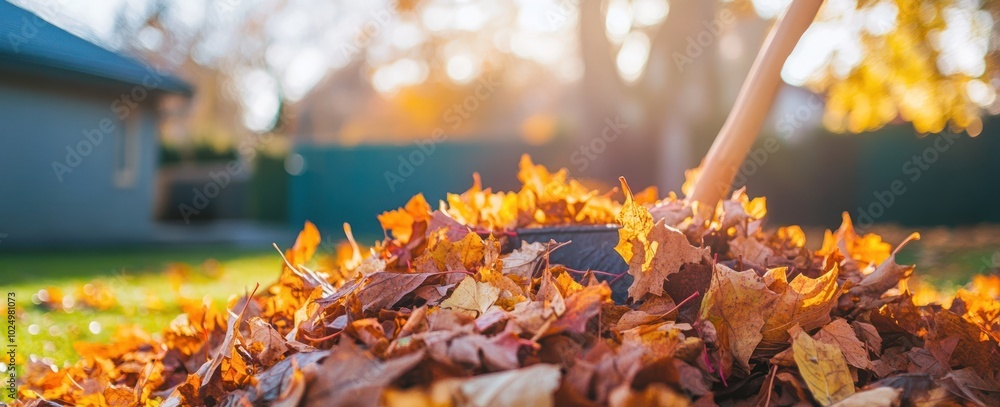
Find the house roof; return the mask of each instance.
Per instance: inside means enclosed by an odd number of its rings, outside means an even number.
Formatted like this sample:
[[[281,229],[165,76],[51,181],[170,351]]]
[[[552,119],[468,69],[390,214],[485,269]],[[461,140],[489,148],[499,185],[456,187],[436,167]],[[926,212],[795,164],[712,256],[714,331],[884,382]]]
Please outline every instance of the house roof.
[[[0,66],[37,74],[56,77],[80,75],[134,85],[147,86],[151,89],[191,95],[193,87],[179,78],[157,71],[144,63],[104,48],[70,33],[48,22],[36,15],[4,0],[0,0]]]

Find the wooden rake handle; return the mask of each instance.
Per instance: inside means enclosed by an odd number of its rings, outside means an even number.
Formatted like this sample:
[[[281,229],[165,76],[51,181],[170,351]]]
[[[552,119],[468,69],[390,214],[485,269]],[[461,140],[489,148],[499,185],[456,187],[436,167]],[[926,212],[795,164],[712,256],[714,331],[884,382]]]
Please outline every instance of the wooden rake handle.
[[[730,189],[738,169],[744,161],[760,130],[781,83],[780,72],[787,58],[803,34],[815,18],[823,0],[793,0],[787,11],[770,32],[754,62],[731,111],[702,164],[700,174],[688,199],[699,202],[700,214],[710,216],[717,204]]]

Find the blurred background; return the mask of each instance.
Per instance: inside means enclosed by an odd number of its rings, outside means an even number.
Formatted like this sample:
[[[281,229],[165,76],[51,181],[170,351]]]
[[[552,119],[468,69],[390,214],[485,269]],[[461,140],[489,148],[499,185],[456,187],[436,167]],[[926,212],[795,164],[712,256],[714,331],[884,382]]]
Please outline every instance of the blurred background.
[[[685,170],[697,166],[716,136],[768,31],[790,0],[365,0],[108,0],[96,2],[61,0],[0,0],[0,276],[38,304],[32,335],[42,335],[38,350],[53,351],[69,338],[105,335],[100,327],[137,319],[156,331],[175,313],[169,298],[225,298],[253,281],[272,281],[281,265],[270,244],[289,247],[305,219],[317,223],[328,245],[343,239],[342,223],[349,222],[361,243],[382,237],[375,215],[400,206],[420,191],[432,202],[469,187],[477,170],[486,186],[517,190],[516,163],[523,152],[550,168],[562,167],[596,187],[611,188],[623,174],[635,188],[657,185],[662,193],[680,190]],[[895,245],[912,229],[924,231],[925,239],[902,256],[945,282],[963,284],[971,273],[994,272],[1000,264],[1000,149],[1000,59],[1000,2],[982,0],[828,0],[782,70],[783,87],[754,149],[737,175],[737,186],[747,186],[750,196],[767,196],[770,225],[801,224],[817,249],[824,228],[836,228],[845,210],[863,231],[878,231]],[[119,298],[83,308],[100,311],[80,320],[81,298]]]

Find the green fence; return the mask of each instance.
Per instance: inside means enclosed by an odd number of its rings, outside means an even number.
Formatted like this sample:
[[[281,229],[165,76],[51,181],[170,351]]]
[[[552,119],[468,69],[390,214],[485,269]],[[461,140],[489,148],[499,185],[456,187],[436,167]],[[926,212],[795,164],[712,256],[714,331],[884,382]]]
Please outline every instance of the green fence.
[[[780,149],[769,154],[758,164],[744,166],[749,194],[768,197],[770,225],[787,224],[839,227],[841,212],[848,211],[857,222],[899,223],[908,226],[953,226],[980,223],[1000,223],[1000,164],[1000,120],[988,118],[980,137],[936,135],[918,138],[909,126],[899,126],[861,135],[835,135],[820,130],[796,143],[780,140]],[[302,146],[295,151],[302,156],[306,167],[301,175],[290,177],[288,210],[290,222],[297,227],[308,218],[332,238],[340,237],[343,222],[349,222],[357,236],[371,238],[382,236],[376,214],[402,206],[412,195],[422,192],[433,206],[449,192],[462,192],[472,184],[471,173],[480,171],[484,185],[503,190],[517,189],[516,170],[521,153],[530,153],[536,162],[553,168],[573,166],[569,159],[575,146],[564,141],[544,146],[493,143],[437,144],[429,155],[417,145],[399,146],[324,147]],[[625,175],[639,187],[647,186],[653,167],[652,158],[640,151],[624,158],[607,154],[599,158],[617,164],[601,172],[584,175],[614,185],[618,175]],[[763,134],[760,144],[775,136]]]

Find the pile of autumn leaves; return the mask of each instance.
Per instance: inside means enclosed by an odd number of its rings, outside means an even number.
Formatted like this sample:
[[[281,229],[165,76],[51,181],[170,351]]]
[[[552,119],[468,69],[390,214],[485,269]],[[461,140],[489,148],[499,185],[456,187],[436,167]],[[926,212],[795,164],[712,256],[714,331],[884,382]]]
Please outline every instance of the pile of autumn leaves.
[[[942,304],[915,305],[905,283],[915,267],[897,265],[891,246],[874,235],[858,236],[846,215],[839,231],[828,231],[820,250],[808,251],[802,230],[794,226],[764,232],[764,198],[750,199],[740,190],[703,220],[697,207],[672,195],[657,201],[655,189],[634,195],[623,181],[624,205],[581,186],[561,171],[552,173],[524,158],[518,175],[525,187],[519,192],[495,193],[476,184],[462,195],[452,195],[435,211],[419,194],[402,208],[379,216],[387,235],[364,255],[353,239],[328,260],[311,262],[321,236],[308,222],[292,248],[283,253],[284,265],[277,283],[234,299],[223,314],[203,304],[189,304],[159,337],[123,327],[112,344],[76,344],[82,360],[61,369],[36,360],[28,363],[18,405],[203,406],[300,406],[383,405],[395,406],[502,405],[763,405],[1000,405],[998,326],[1000,278],[978,278],[971,289]],[[547,262],[552,250],[587,250],[557,243],[520,243],[515,227],[600,223],[620,223],[618,250],[632,279],[628,304],[612,303],[607,272],[573,270]]]

